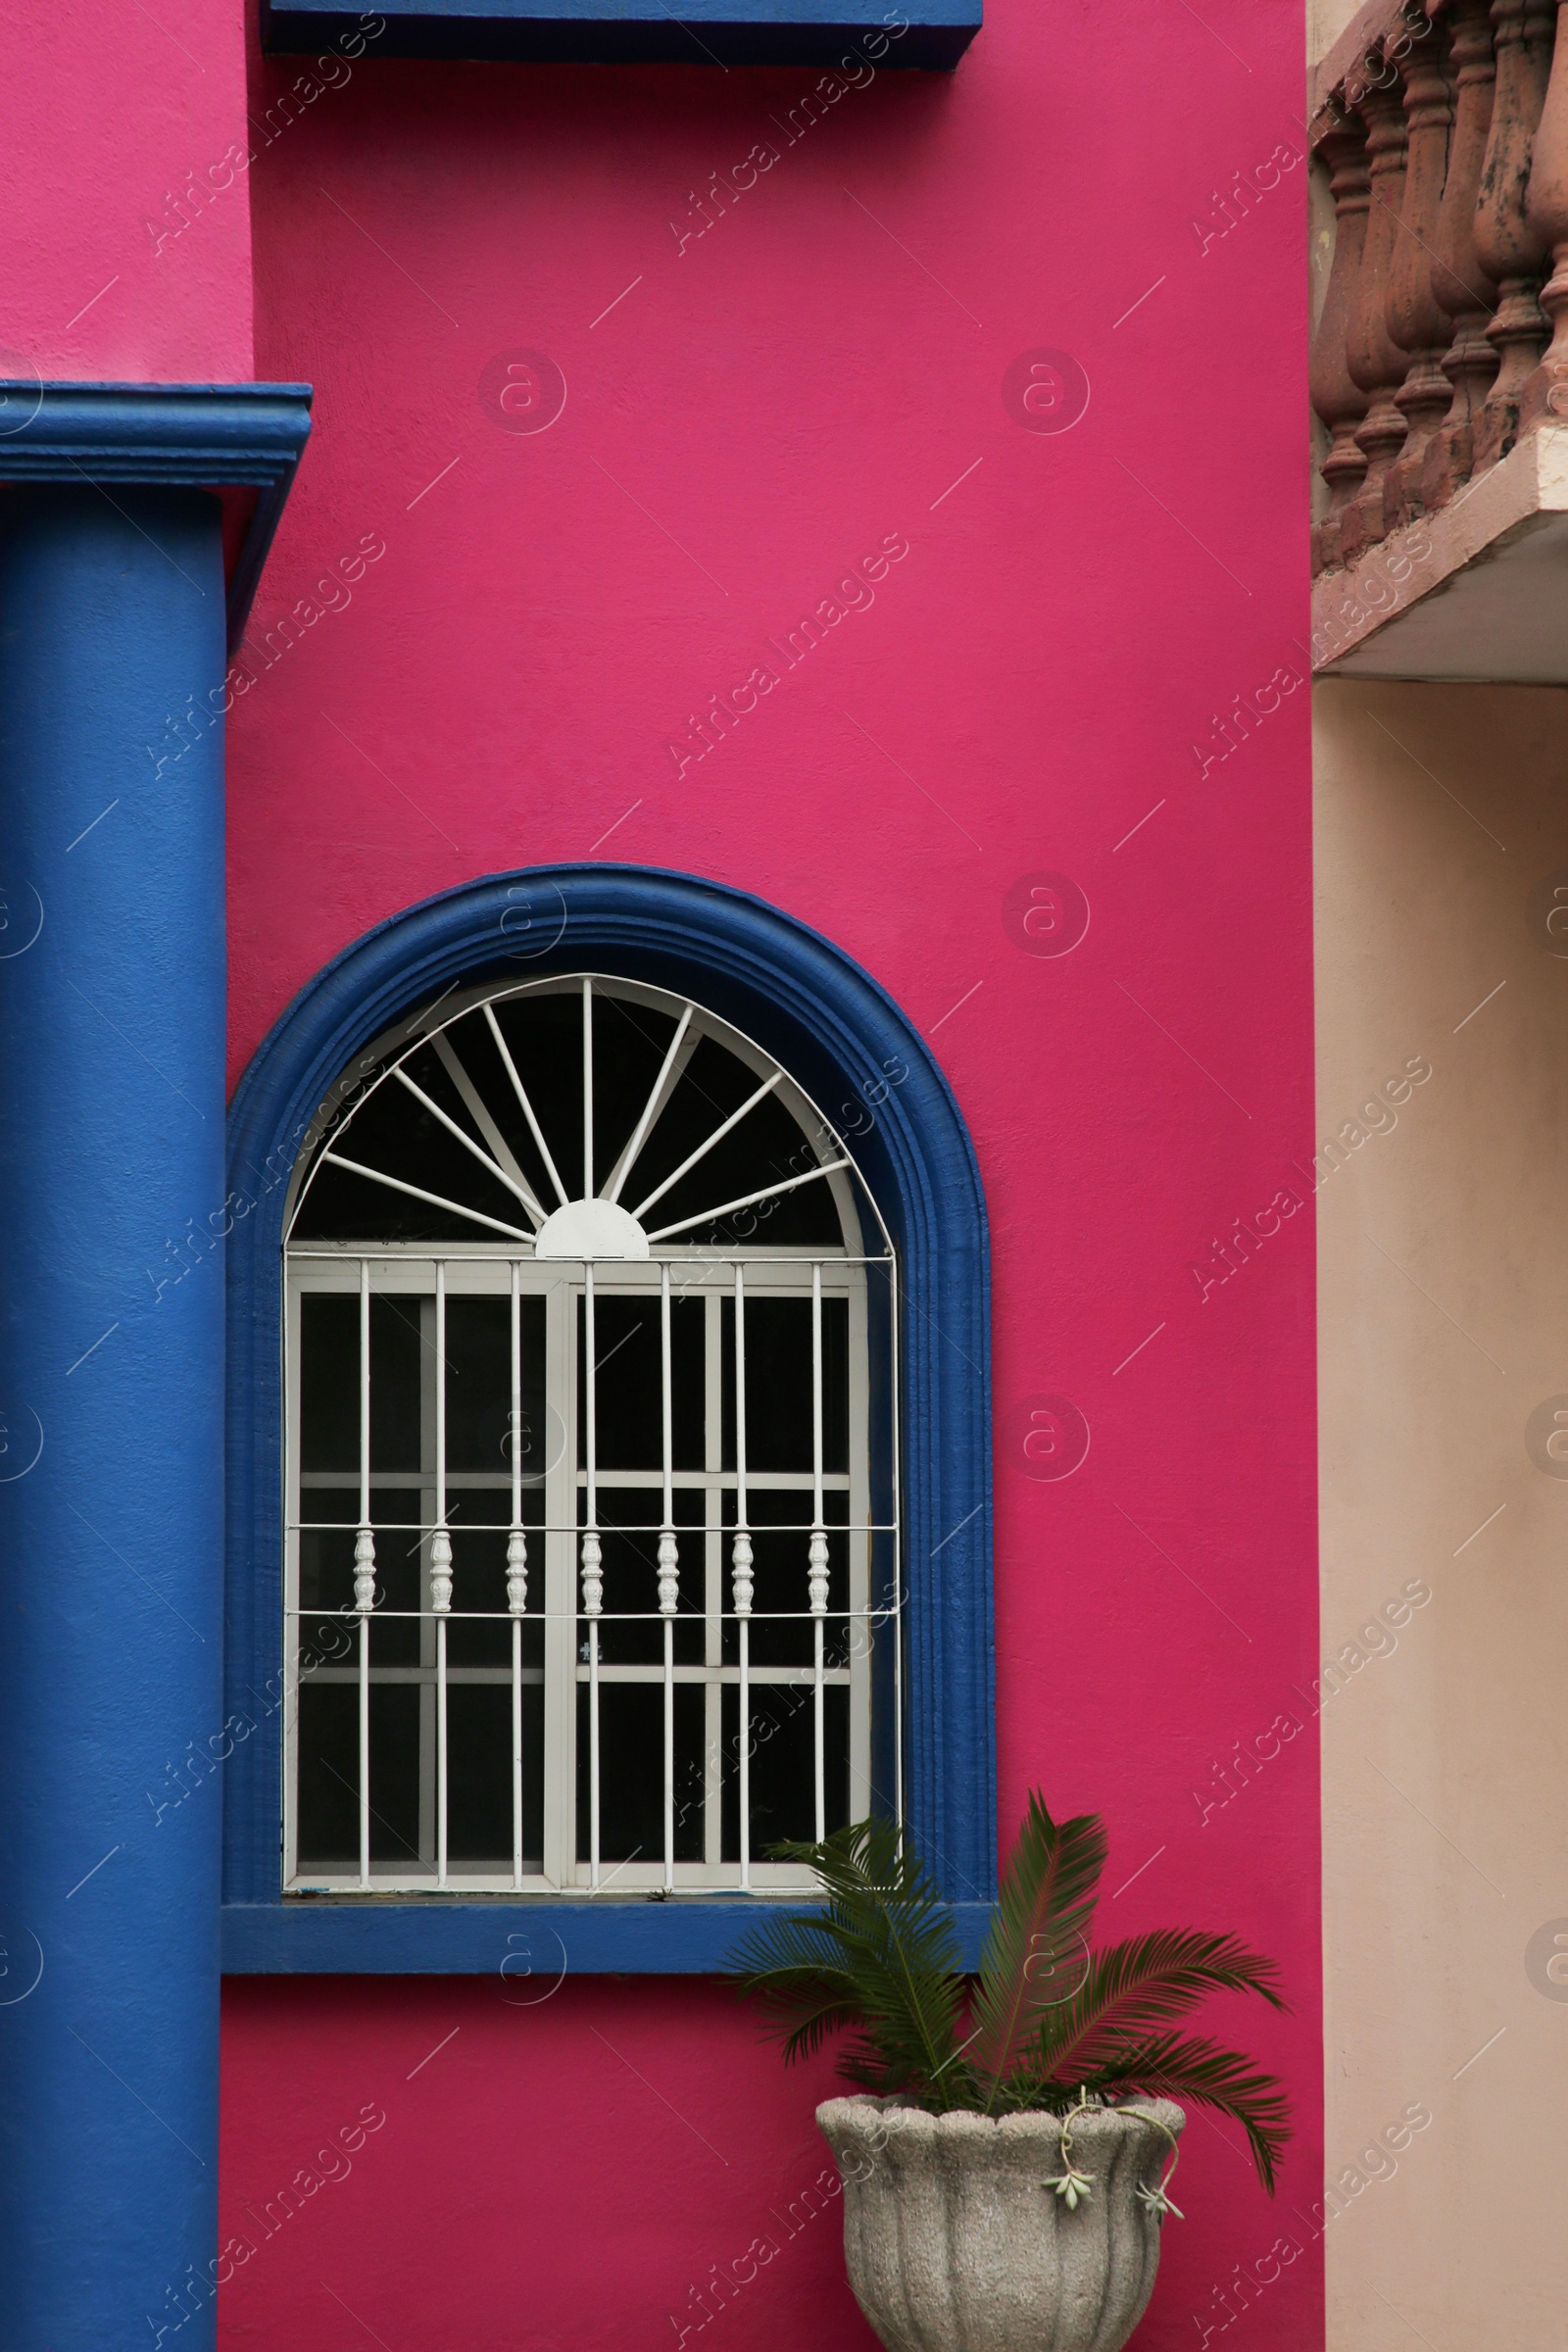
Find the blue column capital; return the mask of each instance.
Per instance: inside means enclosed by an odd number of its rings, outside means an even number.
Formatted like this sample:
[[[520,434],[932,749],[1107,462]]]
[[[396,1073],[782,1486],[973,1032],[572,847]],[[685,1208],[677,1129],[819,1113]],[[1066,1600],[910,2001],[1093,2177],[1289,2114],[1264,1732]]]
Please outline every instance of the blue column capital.
[[[226,595],[228,649],[239,643],[261,573],[310,431],[312,387],[306,384],[46,381],[37,377],[0,379],[0,482],[123,484],[256,494]]]

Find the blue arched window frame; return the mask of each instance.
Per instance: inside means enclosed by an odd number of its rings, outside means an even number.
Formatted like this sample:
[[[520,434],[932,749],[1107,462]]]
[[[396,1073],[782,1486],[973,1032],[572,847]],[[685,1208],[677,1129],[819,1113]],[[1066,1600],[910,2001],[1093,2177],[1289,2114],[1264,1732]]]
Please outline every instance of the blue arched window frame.
[[[895,1066],[909,1073],[878,1102],[855,1152],[893,1236],[901,1273],[906,1824],[973,1949],[996,1885],[996,1835],[991,1516],[989,1243],[983,1193],[973,1147],[952,1091],[926,1043],[883,988],[821,935],[757,898],[698,877],[647,868],[597,864],[531,868],[464,885],[393,917],[346,949],[301,992],[261,1046],[234,1095],[229,1116],[227,1434],[223,1966],[228,1973],[702,1972],[722,1966],[756,1901],[730,1896],[650,1903],[645,1897],[284,1898],[280,1890],[282,1668],[281,1248],[289,1177],[311,1122],[339,1074],[392,1022],[463,981],[597,968],[700,1001],[752,1038],[832,1113]]]

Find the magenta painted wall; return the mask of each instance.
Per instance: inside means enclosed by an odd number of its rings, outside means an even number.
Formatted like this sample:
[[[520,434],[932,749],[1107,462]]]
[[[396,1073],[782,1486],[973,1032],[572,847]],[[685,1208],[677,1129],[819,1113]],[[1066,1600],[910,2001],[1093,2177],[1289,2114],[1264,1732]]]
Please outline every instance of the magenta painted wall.
[[[250,152],[262,143],[246,122],[245,0],[158,0],[152,9],[111,0],[0,0],[8,105],[0,186],[8,257],[0,281],[0,374],[115,380],[233,380],[253,374],[250,223],[245,195]]]
[[[865,963],[935,1041],[975,1136],[995,1220],[999,1740],[1003,1832],[1036,1782],[1056,1809],[1100,1808],[1112,1829],[1106,1930],[1192,1923],[1242,1930],[1286,1963],[1296,2014],[1213,2013],[1291,2079],[1302,2132],[1273,2207],[1227,2132],[1195,2117],[1144,2352],[1199,2341],[1236,2264],[1255,2282],[1237,2336],[1286,2352],[1321,2341],[1319,2259],[1303,2212],[1320,2192],[1315,1524],[1311,1213],[1267,1211],[1312,1133],[1305,600],[1300,12],[1231,1],[1112,13],[1082,0],[990,0],[986,29],[953,79],[875,73],[790,145],[780,124],[814,75],[416,67],[366,58],[313,98],[252,170],[259,375],[314,381],[318,426],[260,597],[230,734],[234,1072],[300,984],[366,927],[439,889],[495,869],[596,855],[714,874],[802,915]],[[368,2103],[386,2120],[222,2291],[225,2345],[617,2352],[674,2344],[713,2265],[734,2265],[823,2164],[809,2116],[828,2072],[785,2077],[728,1998],[705,1984],[578,1981],[523,2006],[499,1982],[230,1983],[225,2013],[224,2218],[234,2231]],[[831,2215],[790,2239],[700,2339],[758,2352],[870,2342],[843,2284]],[[793,669],[769,649],[892,533],[909,550]],[[549,429],[519,433],[494,392],[517,350],[545,354],[566,390]],[[699,761],[687,717],[762,666],[780,681]],[[1031,1412],[1064,1396],[1088,1422],[1088,1459],[1054,1479]],[[1054,433],[1053,385],[1020,400],[1042,347],[1088,372],[1088,413]],[[703,235],[691,196],[768,141],[779,156]],[[1088,903],[1088,933],[1052,935],[1027,894],[1041,872],[1067,876]],[[1263,1211],[1239,1271],[1221,1285],[1213,1241]],[[299,70],[253,63],[253,116]],[[1254,1760],[1228,1802],[1214,1767],[1242,1741]],[[292,608],[305,633],[269,658],[266,634]]]

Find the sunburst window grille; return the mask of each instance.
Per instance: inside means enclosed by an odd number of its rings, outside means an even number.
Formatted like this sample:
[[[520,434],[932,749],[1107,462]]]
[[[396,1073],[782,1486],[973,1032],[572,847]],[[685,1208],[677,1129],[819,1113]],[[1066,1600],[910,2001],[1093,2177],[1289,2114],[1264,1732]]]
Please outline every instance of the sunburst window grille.
[[[286,1887],[290,1892],[788,1890],[804,1882],[765,1849],[898,1802],[897,1281],[893,1250],[847,1144],[786,1073],[744,1036],[695,1004],[614,978],[583,976],[452,994],[375,1044],[334,1087],[302,1155],[287,1229]],[[864,1131],[875,1102],[845,1105],[842,1122]]]

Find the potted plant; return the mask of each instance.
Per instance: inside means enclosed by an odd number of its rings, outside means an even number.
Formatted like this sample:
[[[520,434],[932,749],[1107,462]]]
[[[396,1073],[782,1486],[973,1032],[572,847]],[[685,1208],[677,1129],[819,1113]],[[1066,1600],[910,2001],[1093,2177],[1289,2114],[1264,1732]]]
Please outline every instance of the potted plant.
[[[1055,1824],[1035,1791],[1007,1863],[977,1976],[960,1969],[955,1929],[935,1886],[893,1823],[866,1820],[818,1842],[776,1845],[773,1853],[815,1870],[826,1902],[758,1921],[734,1956],[732,1981],[761,2004],[789,2063],[848,2028],[839,2069],[858,2094],[826,2101],[816,2114],[842,2174],[848,2276],[863,2313],[889,2352],[1118,2352],[1148,2306],[1184,2116],[1175,2099],[1211,2106],[1242,2124],[1269,2193],[1290,2127],[1281,2084],[1237,2052],[1171,2029],[1212,1990],[1248,1990],[1284,2009],[1276,1966],[1233,1937],[1193,1931],[1153,1931],[1096,1951],[1088,1941],[1107,1841],[1096,1815]]]

